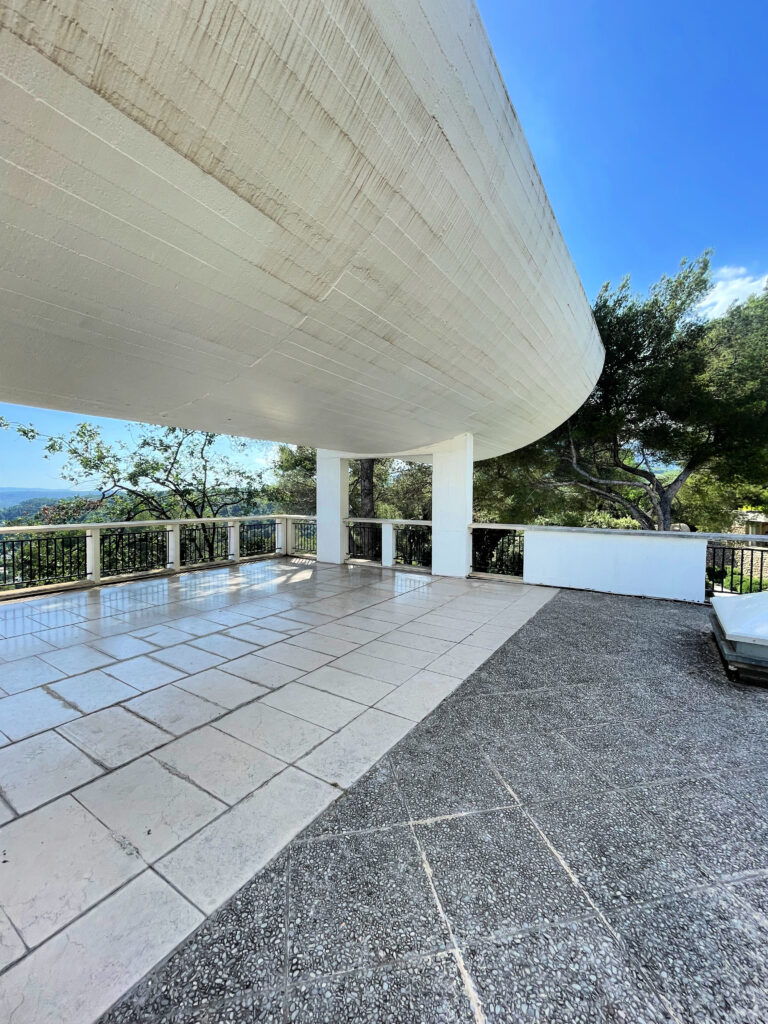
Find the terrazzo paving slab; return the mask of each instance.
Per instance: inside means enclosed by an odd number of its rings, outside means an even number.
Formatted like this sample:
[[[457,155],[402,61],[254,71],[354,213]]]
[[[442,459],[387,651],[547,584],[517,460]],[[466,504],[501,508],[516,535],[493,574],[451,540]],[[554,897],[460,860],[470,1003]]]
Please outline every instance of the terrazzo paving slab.
[[[525,816],[519,810],[494,810],[416,825],[416,832],[431,867],[435,888],[458,937],[516,931],[524,927],[569,918],[592,910],[588,900]]]
[[[487,940],[469,945],[464,951],[466,966],[476,986],[487,1024],[503,1024],[527,1020],[557,1024],[672,1024],[673,1019],[638,967],[632,963],[619,943],[614,940],[602,923],[592,921],[552,927],[520,934],[506,940]]]
[[[400,958],[437,952],[449,945],[449,937],[421,866],[420,852],[408,825],[373,832],[333,836],[293,846],[291,857],[291,884],[288,913],[290,961],[288,967],[291,977],[301,979],[362,967],[371,967]]]

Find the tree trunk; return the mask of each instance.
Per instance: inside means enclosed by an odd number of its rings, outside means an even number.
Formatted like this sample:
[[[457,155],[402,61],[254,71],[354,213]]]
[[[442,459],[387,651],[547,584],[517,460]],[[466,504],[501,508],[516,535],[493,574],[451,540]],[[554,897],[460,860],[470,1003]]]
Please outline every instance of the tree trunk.
[[[375,518],[374,485],[374,459],[364,459],[360,461],[360,481],[361,499],[360,514],[361,518]]]

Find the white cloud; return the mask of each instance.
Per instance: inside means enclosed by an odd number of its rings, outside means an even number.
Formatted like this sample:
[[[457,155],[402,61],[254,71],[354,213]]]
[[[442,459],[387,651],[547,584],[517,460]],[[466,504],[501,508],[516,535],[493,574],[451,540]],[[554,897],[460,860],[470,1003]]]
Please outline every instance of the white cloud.
[[[715,269],[713,275],[714,287],[700,304],[699,308],[707,318],[711,319],[725,314],[732,303],[745,301],[750,295],[758,294],[768,287],[768,274],[757,277],[751,275],[745,267],[725,266]]]

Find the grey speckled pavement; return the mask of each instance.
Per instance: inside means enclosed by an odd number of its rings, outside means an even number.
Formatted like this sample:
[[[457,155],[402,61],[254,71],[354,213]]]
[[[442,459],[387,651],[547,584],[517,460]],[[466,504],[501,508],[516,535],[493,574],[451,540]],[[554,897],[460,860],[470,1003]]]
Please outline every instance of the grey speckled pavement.
[[[562,591],[279,856],[102,1019],[101,1024],[321,1024],[509,1024],[522,1021],[537,1024],[766,1024],[768,1010],[768,695],[731,685],[722,670],[703,607]]]

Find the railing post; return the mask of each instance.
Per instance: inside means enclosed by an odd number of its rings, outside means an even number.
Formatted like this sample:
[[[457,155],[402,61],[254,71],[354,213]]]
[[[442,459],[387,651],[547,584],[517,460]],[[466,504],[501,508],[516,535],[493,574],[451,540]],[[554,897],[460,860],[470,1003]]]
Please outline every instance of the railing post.
[[[286,518],[285,522],[286,526],[286,555],[290,557],[294,554],[296,545],[295,540],[295,531],[296,525],[295,520]]]
[[[240,523],[231,521],[227,523],[228,531],[229,560],[235,562],[240,561]]]
[[[178,572],[181,568],[181,555],[180,528],[179,524],[172,524],[167,527],[168,541],[168,556],[167,568]]]
[[[101,534],[101,530],[97,527],[89,527],[86,533],[86,574],[89,580],[94,583],[99,583],[101,580],[101,546],[100,542]]]
[[[394,527],[392,523],[381,523],[381,563],[382,567],[390,567],[394,565],[394,558],[395,554],[394,543]]]
[[[282,555],[286,553],[286,517],[276,517],[276,555]]]

